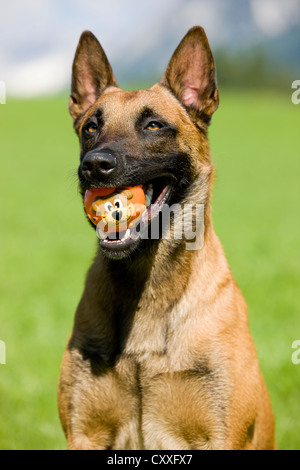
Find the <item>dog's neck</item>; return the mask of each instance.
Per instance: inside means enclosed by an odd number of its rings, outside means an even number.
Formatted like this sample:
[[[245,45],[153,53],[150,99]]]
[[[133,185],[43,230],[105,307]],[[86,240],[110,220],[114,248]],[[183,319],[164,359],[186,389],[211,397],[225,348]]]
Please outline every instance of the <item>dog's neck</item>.
[[[111,281],[112,290],[115,294],[113,297],[118,305],[118,299],[122,299],[122,305],[117,307],[121,310],[125,309],[124,313],[131,308],[142,308],[143,304],[148,305],[151,301],[155,300],[157,307],[161,312],[164,311],[164,304],[168,309],[171,304],[176,304],[177,300],[182,296],[183,292],[188,284],[192,271],[193,262],[196,257],[201,256],[201,249],[195,251],[187,249],[186,240],[145,240],[144,246],[141,247],[136,255],[131,258],[119,261],[109,260],[104,260],[102,254],[102,262],[104,262],[107,275]],[[210,210],[206,215],[205,224],[204,240],[203,247],[211,237],[212,224],[211,224]],[[124,299],[128,300],[124,306]]]
[[[215,296],[216,285],[227,270],[222,249],[214,233],[209,210],[206,216],[204,243],[202,249],[195,251],[188,251],[182,241],[174,243],[168,240],[160,240],[149,244],[145,250],[136,255],[135,259],[115,261],[105,259],[100,250],[89,272],[83,302],[79,305],[75,328],[80,331],[76,338],[84,337],[89,339],[87,350],[93,350],[95,340],[96,350],[103,349],[108,360],[112,361],[121,353],[143,356],[150,353],[163,354],[168,330],[172,321],[170,317],[174,311],[180,311],[182,318],[185,314],[183,304],[186,292],[192,297],[199,297],[209,301],[209,296]],[[150,331],[147,325],[152,324]],[[143,343],[139,340],[143,336]]]
[[[184,316],[191,313],[185,311],[185,294],[190,295],[193,299],[199,295],[209,301],[209,296],[214,295],[219,276],[223,277],[224,259],[222,249],[214,232],[209,211],[206,223],[204,243],[202,249],[195,251],[187,251],[184,243],[173,243],[167,240],[161,240],[154,244],[133,261],[128,260],[122,263],[111,261],[106,263],[107,275],[111,281],[110,307],[112,307],[111,314],[114,319],[113,323],[116,327],[116,340],[119,345],[118,349],[126,354],[144,356],[150,353],[163,354],[169,329],[174,319],[169,317],[178,311],[184,322]],[[151,323],[151,331],[147,327]],[[214,256],[214,261],[209,257]],[[216,261],[220,263],[218,268]],[[200,266],[201,272],[197,272]],[[143,342],[139,341],[142,336]]]

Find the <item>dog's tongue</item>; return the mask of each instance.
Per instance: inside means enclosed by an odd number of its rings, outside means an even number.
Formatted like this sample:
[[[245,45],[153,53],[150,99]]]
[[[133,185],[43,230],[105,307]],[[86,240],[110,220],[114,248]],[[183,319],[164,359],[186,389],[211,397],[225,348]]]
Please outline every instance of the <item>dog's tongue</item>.
[[[85,196],[90,195],[96,197],[104,197],[109,195],[115,192],[117,188],[115,187],[111,187],[107,188],[101,188],[89,190],[86,191]]]
[[[126,230],[131,222],[138,217],[140,217],[146,208],[145,201],[145,194],[142,186],[137,186],[133,187],[126,187],[118,188],[114,187],[106,188],[102,188],[87,190],[84,197],[84,209],[87,215],[93,224],[97,226],[101,221],[103,231],[108,232],[114,229],[116,231]],[[116,226],[117,225],[112,223],[110,227],[110,221],[114,221],[116,216],[118,221],[122,217],[125,221]],[[125,217],[128,212],[128,218]]]

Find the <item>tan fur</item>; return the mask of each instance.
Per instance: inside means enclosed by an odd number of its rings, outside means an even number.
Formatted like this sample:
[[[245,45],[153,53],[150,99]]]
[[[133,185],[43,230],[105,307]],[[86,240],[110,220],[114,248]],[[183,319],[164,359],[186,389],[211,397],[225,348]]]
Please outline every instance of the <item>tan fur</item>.
[[[180,129],[180,148],[190,155],[194,174],[199,177],[184,202],[196,201],[205,203],[205,234],[203,248],[198,251],[186,251],[180,243],[163,239],[146,259],[142,257],[138,264],[128,263],[112,275],[110,263],[98,252],[87,276],[84,292],[76,313],[73,331],[64,356],[59,386],[59,402],[60,416],[70,449],[179,449],[275,449],[273,416],[267,391],[259,369],[255,348],[249,332],[247,307],[241,293],[232,276],[219,241],[214,232],[209,199],[213,177],[213,171],[206,134],[202,132],[194,124],[195,120],[163,84],[158,84],[146,91],[125,92],[114,86],[106,89],[81,119],[78,132],[100,104],[105,111],[105,124],[103,135],[109,136],[132,135],[124,145],[133,148],[139,144],[133,130],[134,117],[144,102]],[[206,103],[206,109],[213,109],[214,105]]]

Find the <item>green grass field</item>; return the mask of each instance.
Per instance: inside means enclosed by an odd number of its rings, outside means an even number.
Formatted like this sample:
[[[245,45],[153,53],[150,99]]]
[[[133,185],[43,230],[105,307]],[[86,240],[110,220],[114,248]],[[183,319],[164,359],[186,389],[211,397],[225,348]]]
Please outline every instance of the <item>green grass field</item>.
[[[96,238],[84,218],[81,201],[77,192],[76,173],[78,158],[78,144],[67,110],[67,97],[59,97],[38,100],[22,101],[7,100],[7,105],[0,105],[0,134],[1,156],[0,186],[1,198],[0,225],[0,339],[6,343],[6,365],[0,365],[0,449],[65,449],[66,445],[58,417],[56,392],[61,359],[72,324],[74,312],[82,291],[85,274],[95,252]],[[243,291],[249,307],[250,327],[255,340],[261,366],[270,392],[276,419],[278,445],[282,449],[300,449],[300,365],[292,365],[292,341],[300,339],[299,290],[300,268],[299,231],[300,227],[299,206],[299,142],[300,106],[291,105],[290,95],[223,92],[221,96],[221,106],[214,117],[210,131],[213,158],[217,170],[213,201],[214,228],[222,241],[235,277]]]

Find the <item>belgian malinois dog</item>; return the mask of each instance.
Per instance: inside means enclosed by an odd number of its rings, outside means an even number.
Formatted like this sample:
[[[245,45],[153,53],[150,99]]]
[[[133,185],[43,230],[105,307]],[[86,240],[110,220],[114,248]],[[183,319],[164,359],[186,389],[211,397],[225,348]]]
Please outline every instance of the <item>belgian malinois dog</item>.
[[[213,449],[224,450],[275,449],[273,415],[267,390],[259,368],[255,347],[249,332],[247,306],[227,264],[221,244],[214,232],[211,214],[210,197],[214,174],[207,134],[212,115],[219,103],[214,60],[204,30],[197,26],[188,31],[174,53],[161,81],[148,90],[124,91],[119,88],[105,53],[94,35],[86,30],[81,36],[73,64],[72,86],[69,108],[80,143],[79,187],[83,196],[90,189],[142,185],[146,192],[151,181],[152,193],[151,205],[147,208],[149,225],[160,211],[163,204],[204,204],[204,241],[200,250],[187,250],[185,239],[147,239],[131,238],[131,234],[111,240],[100,240],[95,259],[87,275],[84,292],[77,310],[73,329],[64,355],[59,386],[59,410],[69,449],[132,450],[190,450]]]

